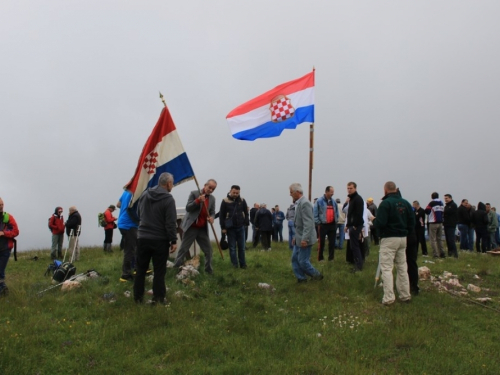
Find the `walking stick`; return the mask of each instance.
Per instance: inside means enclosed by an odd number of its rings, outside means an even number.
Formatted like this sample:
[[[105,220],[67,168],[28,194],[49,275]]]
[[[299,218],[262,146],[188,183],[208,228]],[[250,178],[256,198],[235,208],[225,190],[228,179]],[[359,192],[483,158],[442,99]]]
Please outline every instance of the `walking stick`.
[[[90,270],[87,270],[87,271],[77,275],[74,275],[60,283],[52,286],[48,288],[37,293],[39,296],[47,291],[55,288],[60,286],[66,281],[71,281],[77,278],[78,277],[85,275],[88,276],[91,272],[95,272],[94,268]]]
[[[65,261],[69,246],[70,242],[71,244],[71,239],[73,236],[73,228],[72,230],[71,228],[70,233],[68,240],[68,244],[65,251],[64,255],[63,260],[62,262],[64,263]]]
[[[74,262],[75,252],[78,245],[79,239],[79,235],[81,230],[81,226],[78,226],[76,233],[76,238],[75,240],[73,249],[71,258],[70,263],[72,263]]]

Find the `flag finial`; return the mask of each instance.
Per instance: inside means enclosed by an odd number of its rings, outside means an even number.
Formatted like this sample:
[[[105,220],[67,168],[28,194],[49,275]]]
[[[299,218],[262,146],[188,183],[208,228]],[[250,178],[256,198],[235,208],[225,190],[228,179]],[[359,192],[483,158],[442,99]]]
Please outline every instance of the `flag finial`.
[[[159,96],[165,107],[166,107],[166,102],[161,92],[159,92]]]

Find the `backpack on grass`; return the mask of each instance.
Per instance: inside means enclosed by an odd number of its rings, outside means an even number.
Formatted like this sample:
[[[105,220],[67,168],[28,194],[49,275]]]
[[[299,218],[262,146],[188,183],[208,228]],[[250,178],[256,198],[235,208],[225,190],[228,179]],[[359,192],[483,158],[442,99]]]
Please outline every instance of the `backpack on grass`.
[[[53,271],[54,273],[52,279],[58,283],[61,283],[75,275],[76,271],[76,267],[71,263],[69,262],[65,262],[60,265],[57,269]]]
[[[105,218],[104,213],[98,213],[98,224],[99,226],[104,227],[108,224]]]

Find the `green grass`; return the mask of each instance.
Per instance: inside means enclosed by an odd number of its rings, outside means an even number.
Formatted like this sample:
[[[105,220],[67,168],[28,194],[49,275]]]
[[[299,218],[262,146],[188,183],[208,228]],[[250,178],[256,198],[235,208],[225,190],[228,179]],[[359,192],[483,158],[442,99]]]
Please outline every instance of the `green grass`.
[[[489,296],[493,298],[489,309],[446,293],[440,293],[427,281],[421,282],[421,293],[409,304],[398,303],[388,308],[381,304],[382,288],[373,288],[378,250],[373,246],[363,273],[351,274],[345,262],[345,251],[338,251],[334,263],[312,263],[325,274],[325,280],[298,284],[291,270],[289,250],[283,245],[275,245],[272,252],[247,251],[248,270],[233,269],[226,251],[224,260],[215,252],[213,277],[202,272],[189,287],[177,282],[171,269],[167,274],[169,307],[137,305],[123,293],[132,289],[131,283],[120,283],[122,253],[116,249],[112,255],[105,255],[100,248],[84,248],[77,266],[77,274],[93,268],[104,276],[100,279],[87,281],[80,290],[62,293],[58,287],[38,297],[36,293],[50,286],[50,278],[43,276],[50,259],[48,251],[35,251],[20,254],[18,263],[10,260],[6,271],[10,294],[0,299],[0,374],[289,374],[498,374],[500,289],[500,259],[489,255],[461,254],[458,260],[450,258],[427,265],[435,276],[447,270],[458,275],[464,287],[469,283],[490,289],[469,297]],[[270,283],[276,291],[258,289],[258,282]],[[117,302],[111,303],[102,296],[114,292]],[[175,291],[183,291],[188,298],[174,297]],[[37,254],[39,261],[29,260]],[[472,279],[477,273],[481,280]]]

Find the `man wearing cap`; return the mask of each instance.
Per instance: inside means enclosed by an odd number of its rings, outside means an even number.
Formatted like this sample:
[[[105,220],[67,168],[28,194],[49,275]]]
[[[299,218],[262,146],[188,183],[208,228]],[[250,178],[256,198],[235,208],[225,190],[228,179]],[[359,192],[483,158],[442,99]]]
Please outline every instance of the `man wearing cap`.
[[[106,252],[112,253],[113,251],[111,247],[112,246],[113,232],[113,231],[116,227],[115,221],[118,219],[112,215],[112,212],[114,212],[116,208],[114,205],[110,205],[106,210],[104,213],[104,217],[106,222],[106,226],[104,228],[105,233],[104,246],[103,250]]]
[[[213,224],[215,216],[215,197],[212,195],[217,186],[217,182],[213,179],[209,179],[205,184],[201,192],[198,190],[191,191],[186,206],[186,214],[183,219],[180,226],[183,232],[183,236],[181,244],[174,263],[174,267],[178,267],[182,266],[192,244],[196,240],[205,256],[205,272],[208,274],[213,274],[212,261],[212,246],[209,238],[208,223]]]
[[[371,197],[367,199],[367,207],[368,209],[375,218],[377,215],[377,206],[375,205],[372,197]],[[372,240],[373,240],[375,245],[379,245],[379,239],[377,234],[375,230],[371,230],[370,232],[370,236]]]
[[[0,199],[0,296],[8,294],[8,289],[5,283],[5,271],[12,249],[15,245],[15,239],[19,234],[19,230],[16,222],[13,216],[4,211],[4,203],[1,197]]]

